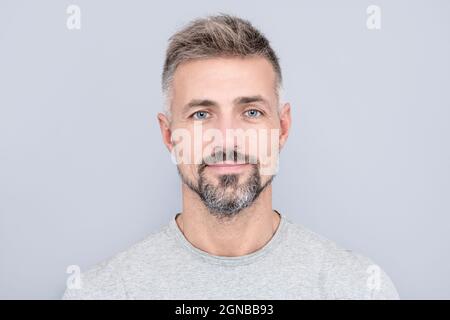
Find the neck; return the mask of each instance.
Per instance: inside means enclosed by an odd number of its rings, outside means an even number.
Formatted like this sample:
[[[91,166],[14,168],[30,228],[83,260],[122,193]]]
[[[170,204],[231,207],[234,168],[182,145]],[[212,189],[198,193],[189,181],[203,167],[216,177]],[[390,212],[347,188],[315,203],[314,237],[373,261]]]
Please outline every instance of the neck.
[[[221,256],[240,256],[249,254],[261,248],[268,243],[277,229],[280,221],[280,217],[272,208],[272,192],[271,185],[267,186],[261,193],[257,199],[251,206],[244,209],[232,218],[221,219],[211,214],[201,201],[197,194],[183,184],[183,210],[176,220],[178,226],[183,233],[186,239],[195,247],[211,254]]]

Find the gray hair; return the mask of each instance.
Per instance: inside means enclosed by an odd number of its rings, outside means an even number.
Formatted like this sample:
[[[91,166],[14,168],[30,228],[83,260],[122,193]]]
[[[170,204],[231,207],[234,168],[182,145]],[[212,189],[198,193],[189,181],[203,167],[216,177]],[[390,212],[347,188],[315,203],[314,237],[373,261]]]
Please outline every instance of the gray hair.
[[[282,93],[282,75],[278,58],[265,36],[248,21],[226,13],[193,20],[181,30],[170,37],[165,60],[162,76],[162,89],[165,99],[165,110],[167,115],[170,115],[170,107],[172,90],[171,89],[173,77],[176,69],[181,63],[192,59],[225,56],[260,56],[265,58],[270,62],[274,69],[276,76],[276,86],[275,88],[278,102]]]

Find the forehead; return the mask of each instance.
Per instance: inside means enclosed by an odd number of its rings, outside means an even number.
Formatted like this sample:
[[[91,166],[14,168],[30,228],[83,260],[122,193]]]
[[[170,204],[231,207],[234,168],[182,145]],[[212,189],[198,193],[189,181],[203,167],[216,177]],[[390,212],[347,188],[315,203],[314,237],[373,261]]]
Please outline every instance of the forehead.
[[[267,100],[272,101],[276,98],[276,75],[272,65],[264,57],[213,57],[215,58],[199,59],[187,61],[178,66],[174,74],[173,83],[173,107],[179,106],[191,99],[208,98],[223,102],[232,100],[237,96],[247,96],[260,95],[266,97]]]

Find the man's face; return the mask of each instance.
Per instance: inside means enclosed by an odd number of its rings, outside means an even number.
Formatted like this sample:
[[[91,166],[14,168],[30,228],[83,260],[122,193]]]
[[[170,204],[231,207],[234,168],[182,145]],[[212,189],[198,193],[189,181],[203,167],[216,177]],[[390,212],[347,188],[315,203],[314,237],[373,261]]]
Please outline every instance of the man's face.
[[[252,204],[265,187],[271,183],[277,169],[280,140],[280,116],[275,88],[276,84],[276,76],[272,66],[266,59],[259,57],[220,57],[188,61],[178,66],[175,72],[172,85],[171,116],[167,122],[171,133],[171,140],[169,144],[173,157],[177,162],[178,171],[184,183],[198,194],[210,212],[218,217],[231,217]]]

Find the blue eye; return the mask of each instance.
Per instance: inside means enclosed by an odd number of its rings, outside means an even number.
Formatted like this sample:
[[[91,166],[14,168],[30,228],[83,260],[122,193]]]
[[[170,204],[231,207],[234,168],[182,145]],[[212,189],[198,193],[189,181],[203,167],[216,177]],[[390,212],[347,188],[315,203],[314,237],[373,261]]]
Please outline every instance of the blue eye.
[[[262,113],[258,110],[254,109],[249,109],[251,110],[247,110],[245,113],[248,117],[253,118],[259,117],[261,114]]]
[[[195,117],[193,118],[197,120],[202,120],[207,118],[208,112],[202,111],[198,111],[196,112],[191,116]]]

